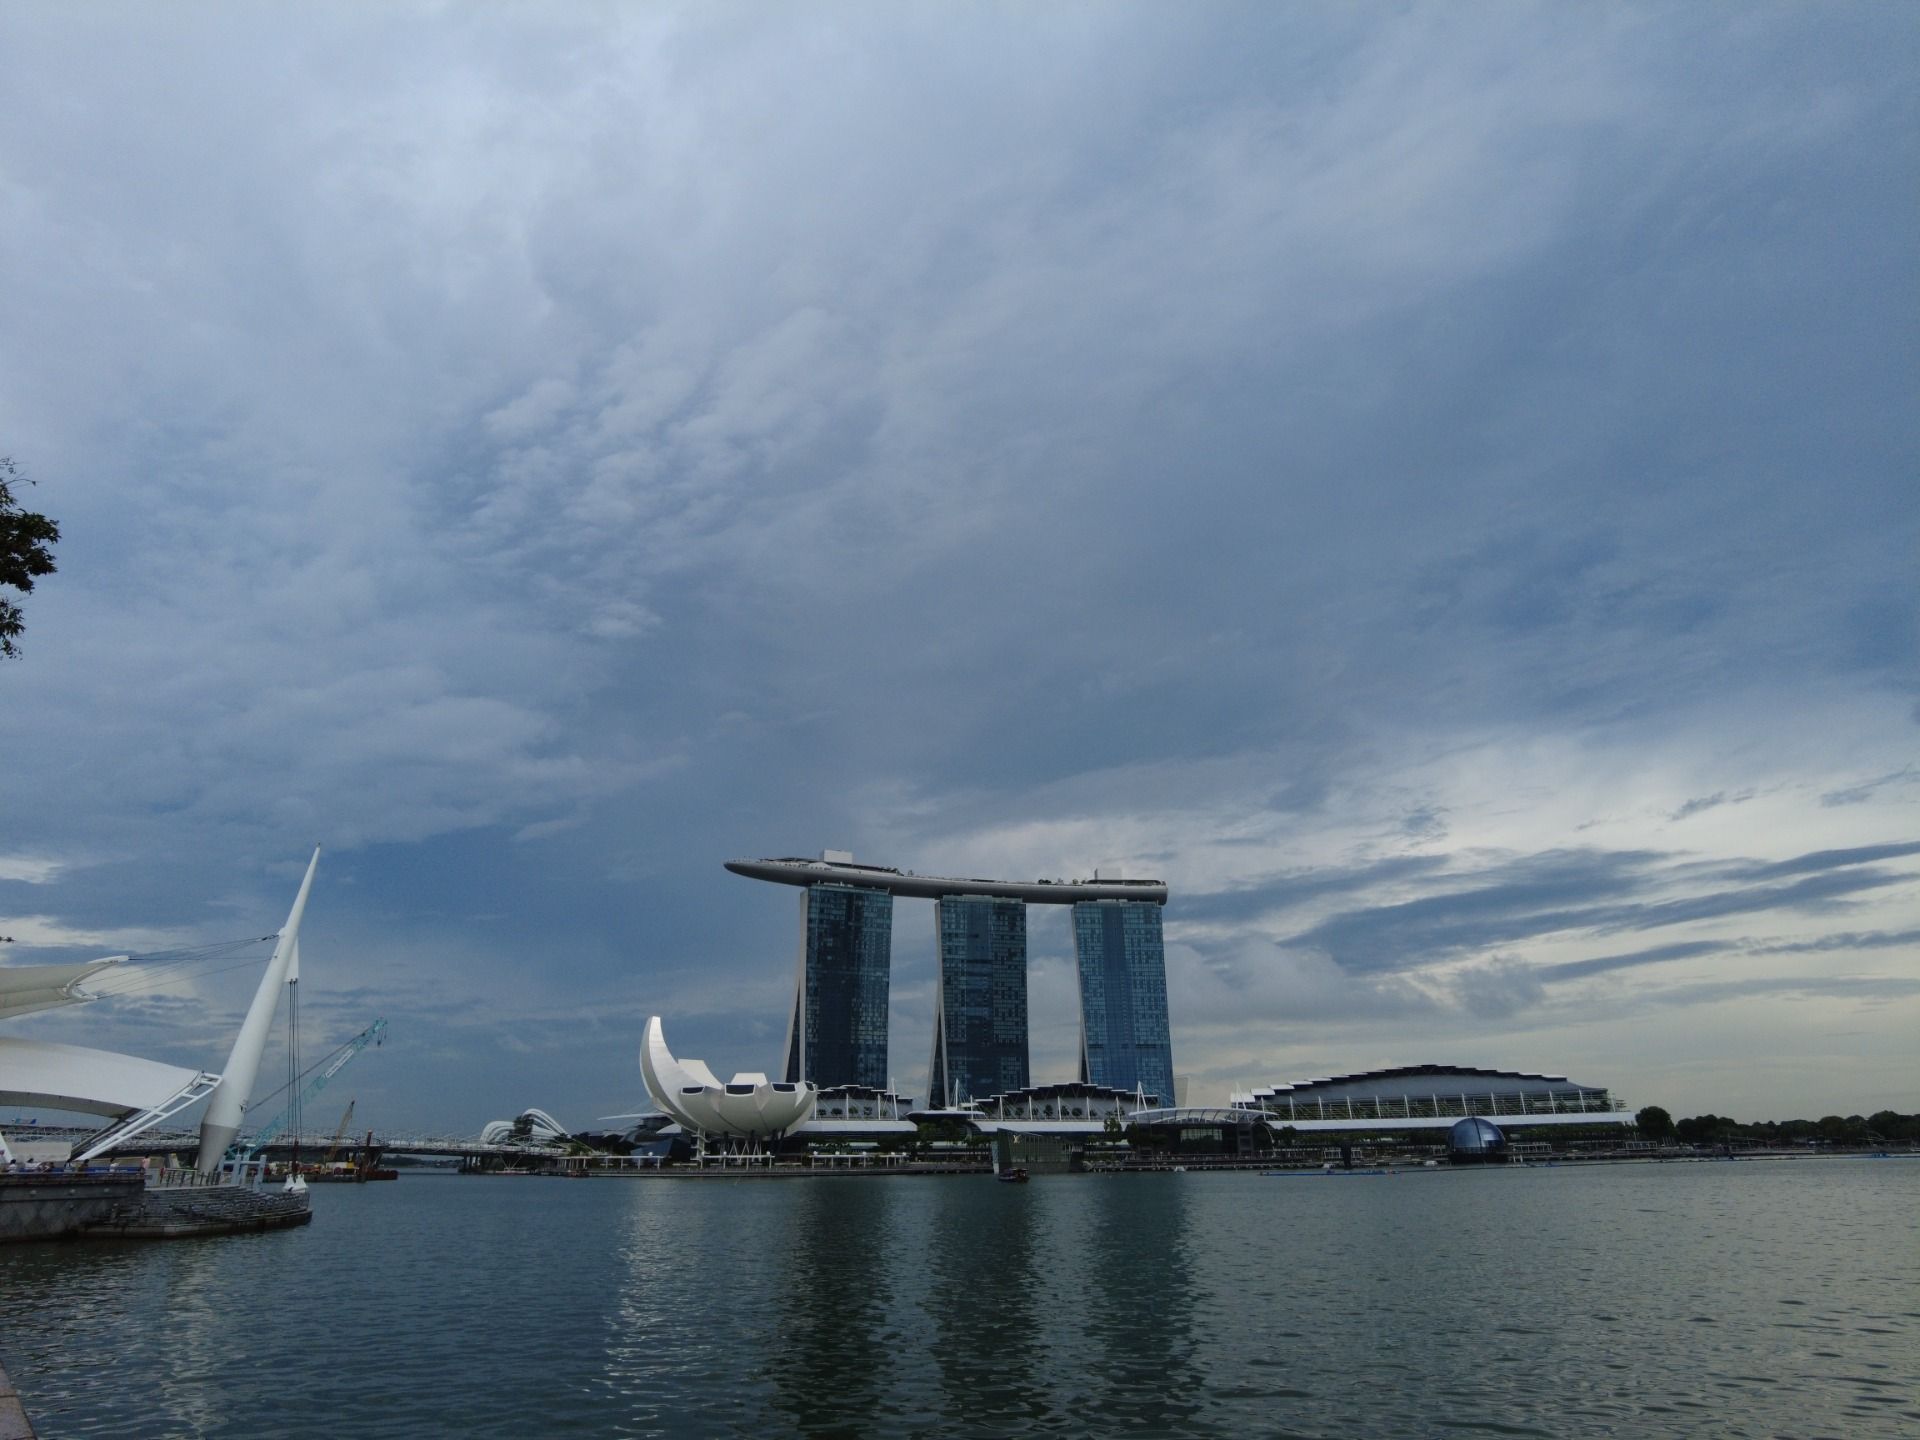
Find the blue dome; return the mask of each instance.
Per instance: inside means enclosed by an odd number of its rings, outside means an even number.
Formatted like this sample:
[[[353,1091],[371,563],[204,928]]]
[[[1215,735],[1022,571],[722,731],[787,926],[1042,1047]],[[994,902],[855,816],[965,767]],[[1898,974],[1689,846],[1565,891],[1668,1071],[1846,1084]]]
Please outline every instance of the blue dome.
[[[1454,1155],[1487,1155],[1504,1154],[1507,1148],[1507,1138],[1497,1125],[1483,1117],[1467,1117],[1452,1125],[1449,1134],[1449,1150]]]

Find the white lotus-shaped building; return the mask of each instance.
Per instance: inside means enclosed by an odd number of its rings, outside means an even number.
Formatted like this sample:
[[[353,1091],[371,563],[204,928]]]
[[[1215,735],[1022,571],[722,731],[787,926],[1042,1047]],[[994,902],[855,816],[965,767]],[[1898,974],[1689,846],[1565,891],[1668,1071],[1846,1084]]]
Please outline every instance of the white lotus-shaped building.
[[[739,1073],[723,1085],[700,1059],[679,1060],[667,1049],[660,1017],[650,1017],[639,1059],[645,1086],[656,1104],[688,1130],[709,1136],[758,1142],[778,1138],[806,1121],[813,1112],[818,1089],[810,1082],[773,1083],[762,1073]]]

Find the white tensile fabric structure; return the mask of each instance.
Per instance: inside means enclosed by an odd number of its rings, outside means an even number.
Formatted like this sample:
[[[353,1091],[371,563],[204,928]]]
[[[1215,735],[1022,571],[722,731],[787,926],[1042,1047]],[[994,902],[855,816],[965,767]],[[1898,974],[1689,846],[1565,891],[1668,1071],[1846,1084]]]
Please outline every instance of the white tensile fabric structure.
[[[526,1144],[553,1144],[567,1140],[571,1133],[549,1114],[541,1110],[529,1108],[514,1120],[498,1120],[486,1123],[480,1134],[478,1142],[485,1145]]]
[[[0,967],[0,1019],[88,1001],[97,997],[81,989],[81,982],[103,969],[123,963],[128,957],[119,956],[74,964]]]
[[[45,1106],[106,1117],[114,1123],[87,1139],[69,1159],[82,1163],[205,1098],[219,1086],[221,1076],[108,1051],[8,1036],[0,1038],[0,1103],[12,1106]]]
[[[207,1077],[202,1072],[105,1050],[0,1035],[0,1104],[49,1107],[114,1118],[137,1111],[158,1108]]]
[[[107,1051],[0,1035],[0,1105],[35,1106],[107,1117],[112,1123],[82,1142],[70,1156],[70,1163],[83,1163],[211,1096],[202,1124],[198,1166],[203,1172],[217,1169],[226,1147],[234,1139],[257,1071],[281,984],[297,975],[298,928],[320,855],[316,846],[290,914],[223,1073],[201,1071]],[[119,956],[74,964],[0,967],[0,1019],[97,999],[81,986],[92,975],[129,957]]]
[[[107,1118],[115,1123],[85,1141],[72,1159],[81,1162],[206,1098],[220,1083],[220,1075],[99,1049],[0,1035],[0,1106],[49,1108]],[[85,978],[125,960],[125,956],[72,964],[0,968],[0,1019],[97,999],[80,987]]]
[[[257,988],[223,1072],[226,1081],[203,1113],[196,1167],[204,1173],[216,1173],[242,1125],[282,987],[298,977],[298,932],[318,864],[321,849],[316,845],[286,924],[278,934],[275,950]]]
[[[639,1056],[643,1079],[653,1102],[687,1129],[703,1135],[756,1142],[780,1137],[804,1122],[812,1114],[818,1091],[811,1082],[772,1083],[761,1073],[740,1073],[723,1085],[702,1060],[677,1060],[667,1048],[660,1016],[650,1017]]]

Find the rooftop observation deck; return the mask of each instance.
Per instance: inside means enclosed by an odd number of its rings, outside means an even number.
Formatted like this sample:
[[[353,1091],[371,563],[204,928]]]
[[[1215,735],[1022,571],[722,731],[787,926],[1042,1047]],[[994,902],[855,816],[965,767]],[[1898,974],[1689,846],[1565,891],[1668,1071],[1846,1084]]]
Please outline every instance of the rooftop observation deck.
[[[1031,904],[1069,904],[1091,900],[1128,900],[1164,905],[1169,895],[1165,881],[1110,878],[1020,881],[924,876],[908,871],[855,863],[849,860],[825,860],[787,857],[727,861],[724,867],[731,872],[754,879],[802,887],[829,884],[879,889],[900,897],[937,899],[950,896],[979,896],[1019,900]]]

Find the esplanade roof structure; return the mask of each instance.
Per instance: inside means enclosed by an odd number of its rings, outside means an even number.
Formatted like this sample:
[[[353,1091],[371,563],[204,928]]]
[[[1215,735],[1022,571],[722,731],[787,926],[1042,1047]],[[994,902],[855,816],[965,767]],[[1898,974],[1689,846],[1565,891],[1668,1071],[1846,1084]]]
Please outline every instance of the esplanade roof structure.
[[[0,1035],[0,1104],[51,1108],[102,1117],[111,1123],[74,1146],[67,1163],[83,1164],[202,1100],[210,1100],[202,1119],[198,1170],[216,1172],[239,1131],[271,1025],[281,986],[298,977],[298,930],[321,853],[316,846],[285,926],[271,938],[276,944],[223,1072],[203,1071],[97,1049]],[[100,999],[82,983],[130,958],[120,956],[73,964],[0,967],[0,1019]],[[210,948],[215,951],[257,943],[248,939]],[[5,1154],[5,1138],[0,1136],[0,1158]]]
[[[0,1034],[0,1104],[25,1107],[45,1106],[105,1118],[114,1123],[79,1144],[76,1158],[82,1162],[210,1095],[221,1082],[221,1075],[97,1049]],[[0,1019],[99,999],[83,987],[82,981],[126,960],[124,956],[74,964],[0,967]],[[6,1158],[4,1137],[0,1137],[0,1159]]]
[[[1092,900],[1129,900],[1165,905],[1169,893],[1166,884],[1160,880],[1107,878],[1021,881],[926,876],[891,868],[853,863],[850,859],[783,858],[727,860],[725,869],[745,877],[797,886],[832,884],[871,888],[907,898],[939,899],[945,897],[976,896],[1018,900],[1031,904],[1070,904]]]

